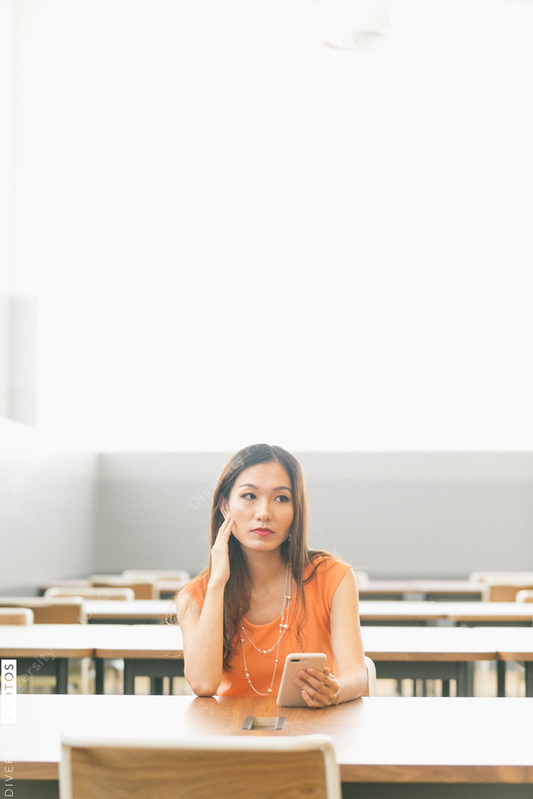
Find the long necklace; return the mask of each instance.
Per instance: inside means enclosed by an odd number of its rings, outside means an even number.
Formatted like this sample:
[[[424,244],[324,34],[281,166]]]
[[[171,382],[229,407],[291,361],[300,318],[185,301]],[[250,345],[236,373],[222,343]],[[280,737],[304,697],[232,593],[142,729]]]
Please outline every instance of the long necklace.
[[[241,645],[242,647],[245,676],[252,690],[259,695],[263,696],[267,696],[272,693],[276,673],[278,665],[278,660],[280,644],[284,634],[289,627],[288,621],[289,609],[289,603],[292,598],[291,593],[291,574],[289,562],[287,564],[286,577],[280,619],[278,639],[270,649],[261,650],[251,639],[243,625],[241,625]],[[264,655],[268,654],[276,649],[273,673],[270,685],[266,693],[257,690],[251,681],[246,659],[244,643],[244,635],[248,639],[249,643],[259,652]]]

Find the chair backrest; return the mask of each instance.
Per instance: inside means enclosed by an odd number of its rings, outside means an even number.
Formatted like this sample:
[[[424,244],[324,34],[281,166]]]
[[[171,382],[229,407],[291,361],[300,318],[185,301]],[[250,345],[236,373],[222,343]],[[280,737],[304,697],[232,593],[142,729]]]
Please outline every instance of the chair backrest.
[[[44,593],[44,597],[68,597],[77,596],[83,599],[98,600],[135,600],[135,593],[133,589],[128,587],[104,587],[100,588],[96,587],[50,587]]]
[[[533,590],[521,590],[516,594],[515,601],[518,602],[524,602],[533,603]]]
[[[83,605],[83,601],[80,596],[68,598],[59,597],[55,598],[33,597],[0,597],[0,607],[11,608],[27,608],[33,611],[35,624],[60,624],[85,623],[87,620]]]
[[[131,579],[125,578],[121,575],[93,575],[90,579],[91,586],[98,587],[128,587],[134,590],[135,599],[159,599],[159,593],[156,588],[156,580],[153,575],[144,577]]]
[[[517,580],[533,581],[533,572],[501,571],[474,571],[469,574],[469,581],[474,582],[483,582],[487,580],[498,580],[505,581],[509,580],[513,582]]]
[[[92,799],[98,795],[109,799],[138,795],[141,784],[143,799],[218,799],[271,799],[278,796],[293,799],[341,799],[340,776],[331,737],[322,735],[273,737],[275,736],[202,736],[145,744],[135,741],[110,742],[80,739],[63,742],[60,770],[60,799]]]
[[[161,570],[127,570],[123,571],[122,576],[128,579],[140,577],[152,576],[157,580],[175,580],[184,583],[190,581],[190,572],[183,570]]]
[[[376,668],[373,660],[366,656],[364,657],[367,674],[367,685],[363,696],[367,696],[371,697],[376,695],[377,690],[376,675]]]
[[[482,597],[483,601],[496,602],[512,602],[516,601],[516,595],[521,590],[533,590],[533,580],[527,581],[519,581],[513,582],[509,580],[491,579],[484,581],[483,586]]]
[[[0,625],[30,625],[34,623],[34,615],[32,610],[28,608],[6,608],[0,607]]]

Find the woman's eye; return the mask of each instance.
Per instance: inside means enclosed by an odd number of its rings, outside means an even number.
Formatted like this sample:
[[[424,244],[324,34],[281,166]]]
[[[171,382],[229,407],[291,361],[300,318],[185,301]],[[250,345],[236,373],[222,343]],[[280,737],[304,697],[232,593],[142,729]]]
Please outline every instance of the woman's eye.
[[[248,492],[242,495],[241,496],[246,499],[249,498],[255,498],[255,496],[252,492]]]
[[[276,499],[283,503],[286,503],[290,501],[290,498],[285,495],[281,495]]]

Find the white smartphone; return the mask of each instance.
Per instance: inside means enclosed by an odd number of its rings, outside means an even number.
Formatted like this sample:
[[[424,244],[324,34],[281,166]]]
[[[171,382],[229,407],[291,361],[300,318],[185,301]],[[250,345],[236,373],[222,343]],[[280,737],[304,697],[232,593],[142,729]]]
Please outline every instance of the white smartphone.
[[[298,676],[298,671],[312,668],[323,673],[327,658],[324,653],[293,653],[287,655],[277,698],[277,705],[286,707],[308,706],[302,696],[302,689],[293,680]]]

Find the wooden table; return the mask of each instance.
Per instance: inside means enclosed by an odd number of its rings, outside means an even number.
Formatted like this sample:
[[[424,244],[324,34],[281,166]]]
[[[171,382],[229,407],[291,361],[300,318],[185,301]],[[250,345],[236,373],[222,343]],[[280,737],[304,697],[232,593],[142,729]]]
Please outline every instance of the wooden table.
[[[174,625],[50,625],[6,626],[1,628],[0,658],[16,658],[18,674],[28,669],[34,674],[56,674],[56,693],[68,693],[68,658],[96,657],[96,692],[103,693],[105,658],[125,658],[125,680],[132,694],[134,676],[139,672],[156,677],[164,669],[164,675],[183,676],[183,647],[181,629]]]
[[[472,691],[472,664],[477,660],[496,660],[496,649],[487,649],[485,640],[475,636],[475,630],[467,628],[383,627],[364,627],[363,640],[366,652],[376,663],[378,677],[457,680],[458,695],[470,695]],[[173,647],[182,649],[181,631],[178,627],[166,625],[156,626],[146,625],[129,628],[138,633],[122,635],[122,625],[117,625],[109,645],[96,647],[95,656],[101,660],[125,657],[124,693],[133,693],[134,676],[147,676],[160,680],[165,676],[179,676],[183,675],[182,666]],[[155,683],[155,690],[162,690],[162,683]],[[155,631],[149,636],[144,633],[149,630]]]
[[[38,695],[17,697],[17,724],[9,725],[14,765],[15,797],[29,799],[56,796],[61,737],[79,734],[111,740],[126,737],[144,742],[156,738],[163,741],[183,736],[220,735],[273,735],[280,736],[322,733],[332,735],[343,784],[343,796],[364,799],[372,797],[411,797],[430,799],[496,796],[515,799],[531,798],[533,779],[533,748],[531,744],[531,699],[423,699],[367,698],[322,710],[303,708],[278,708],[273,699],[200,698],[173,696],[63,696]],[[286,720],[283,730],[243,731],[241,725],[249,715],[264,717],[283,715]],[[0,738],[0,759],[6,757],[2,749],[8,742],[3,734]],[[487,783],[499,786],[494,794]]]
[[[477,628],[473,630],[477,635],[479,639],[483,639],[484,646],[495,649],[497,658],[498,680],[498,696],[505,697],[506,662],[523,662],[525,667],[525,689],[526,697],[533,697],[533,629],[512,627],[504,628],[500,627],[494,628],[488,628]]]
[[[404,624],[408,622],[416,623],[439,622],[482,624],[519,624],[533,626],[533,603],[501,602],[418,601],[369,600],[360,600],[360,616],[362,623],[395,623]]]
[[[482,660],[496,660],[496,650],[487,646],[486,640],[476,635],[476,629],[453,627],[376,627],[362,627],[362,634],[365,652],[376,664],[377,677],[397,679],[441,679],[443,683],[443,695],[449,695],[449,679],[457,680],[457,696],[471,696],[473,692],[473,663]]]
[[[404,599],[431,599],[435,598],[462,599],[481,599],[482,591],[482,584],[466,580],[442,580],[434,579],[424,580],[420,579],[410,580],[397,580],[373,580],[358,583],[358,587],[361,598],[374,598],[378,597]]]
[[[17,658],[17,672],[19,676],[25,673],[29,675],[54,675],[56,679],[55,692],[63,694],[68,692],[68,659],[90,657],[94,655],[94,640],[88,635],[90,628],[85,624],[58,624],[54,625],[40,624],[27,626],[1,626],[0,651],[0,659]]]
[[[34,673],[43,673],[42,664],[49,663],[54,667],[58,683],[55,691],[63,693],[67,691],[68,658],[95,656],[97,666],[96,690],[103,693],[104,660],[123,658],[125,662],[125,693],[132,693],[135,676],[141,675],[160,680],[165,676],[181,676],[183,672],[183,647],[181,629],[175,625],[35,625],[26,627],[3,626],[0,647],[0,657],[23,659],[25,669],[28,662],[35,664]],[[458,680],[458,694],[469,694],[472,689],[471,665],[478,660],[522,661],[526,662],[526,688],[528,696],[533,695],[533,628],[389,627],[363,627],[363,640],[366,653],[376,662],[378,677]],[[153,690],[160,690],[161,683],[157,682]]]
[[[83,605],[89,623],[144,623],[162,623],[169,616],[175,619],[175,603],[171,600],[166,599],[162,600],[84,600]]]
[[[362,623],[411,623],[444,622],[482,624],[520,624],[533,626],[533,603],[484,602],[367,600],[362,599],[360,603],[360,615]],[[175,618],[175,606],[172,600],[84,600],[83,607],[89,623],[160,623],[168,617]]]
[[[124,694],[135,694],[135,676],[148,676],[151,680],[151,693],[156,694],[163,694],[163,677],[182,677],[184,673],[182,632],[178,625],[121,625],[105,626],[112,631],[108,641],[95,645],[96,669],[95,692],[104,694],[104,683],[105,661],[109,659],[124,659]]]

